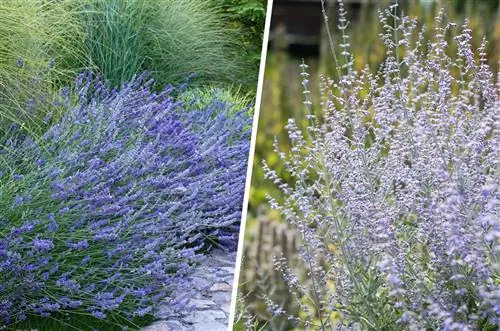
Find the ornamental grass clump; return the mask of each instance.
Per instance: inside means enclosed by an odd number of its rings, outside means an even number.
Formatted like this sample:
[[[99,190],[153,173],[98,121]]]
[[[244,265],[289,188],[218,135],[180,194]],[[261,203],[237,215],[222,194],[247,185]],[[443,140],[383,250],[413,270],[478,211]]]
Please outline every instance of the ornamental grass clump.
[[[499,275],[500,231],[499,199],[500,121],[499,86],[494,84],[494,76],[486,63],[485,39],[477,51],[471,48],[471,32],[466,21],[462,27],[448,23],[443,12],[436,19],[438,23],[430,42],[423,42],[425,27],[419,27],[415,18],[396,16],[393,7],[379,15],[385,32],[380,36],[387,50],[386,59],[376,75],[367,70],[355,72],[345,30],[345,12],[341,6],[339,19],[343,42],[341,55],[335,57],[338,77],[322,81],[321,116],[309,115],[310,127],[301,131],[291,118],[287,127],[292,148],[285,153],[276,149],[294,183],[290,184],[265,164],[266,177],[280,187],[284,197],[269,200],[302,237],[301,258],[308,277],[300,277],[286,260],[276,258],[276,265],[298,302],[300,313],[288,312],[273,304],[268,306],[274,314],[285,315],[307,329],[378,330],[496,330],[500,322],[500,279]],[[312,108],[306,70],[303,75],[307,108]],[[454,46],[459,51],[450,53]]]
[[[160,90],[165,84],[180,83],[191,73],[196,73],[197,77],[191,84],[203,85],[216,84],[223,86],[230,84],[242,85],[247,90],[252,90],[255,78],[248,80],[248,73],[256,73],[258,66],[248,63],[241,53],[253,47],[239,38],[240,31],[227,22],[224,8],[212,1],[182,0],[83,0],[5,0],[0,3],[0,94],[10,91],[11,85],[22,84],[27,95],[34,91],[26,81],[37,74],[26,70],[22,81],[16,81],[20,74],[14,65],[20,57],[27,66],[37,69],[46,67],[49,62],[56,61],[50,77],[54,89],[68,85],[78,73],[85,69],[90,69],[101,74],[114,88],[145,71],[151,72]],[[251,23],[252,28],[260,24]],[[0,111],[7,105],[2,103]]]
[[[53,103],[66,109],[63,117],[53,122],[40,140],[24,135],[5,141],[0,154],[0,325],[10,325],[35,315],[55,318],[63,314],[87,315],[119,324],[122,320],[150,314],[159,302],[164,299],[172,310],[181,309],[185,302],[173,295],[191,290],[183,277],[211,246],[219,245],[227,249],[235,249],[249,146],[249,117],[245,108],[236,114],[215,97],[196,110],[185,111],[183,104],[171,96],[172,87],[157,93],[151,89],[152,81],[141,76],[113,90],[89,71],[78,76],[73,89],[65,88]]]
[[[78,15],[85,36],[79,47],[88,57],[88,66],[95,68],[114,86],[145,70],[151,72],[156,81],[162,85],[175,82],[179,83],[188,75],[195,72],[198,76],[193,83],[211,84],[244,83],[246,73],[253,70],[245,64],[240,51],[242,44],[237,42],[237,31],[224,24],[224,15],[219,7],[210,1],[170,0],[149,1],[145,0],[89,0],[81,1],[67,0],[74,15]]]

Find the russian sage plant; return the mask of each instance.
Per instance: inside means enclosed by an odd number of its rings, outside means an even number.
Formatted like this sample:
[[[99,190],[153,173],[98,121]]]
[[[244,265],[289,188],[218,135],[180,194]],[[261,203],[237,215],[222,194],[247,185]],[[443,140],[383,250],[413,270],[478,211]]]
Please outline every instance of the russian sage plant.
[[[343,41],[336,79],[323,78],[321,86],[321,116],[309,115],[310,126],[301,131],[291,118],[287,127],[292,148],[284,153],[276,143],[276,150],[293,180],[293,185],[264,164],[266,176],[282,190],[283,199],[270,198],[272,207],[278,210],[302,237],[301,257],[307,277],[299,277],[285,259],[276,258],[276,265],[301,308],[300,313],[288,312],[270,303],[269,310],[284,315],[309,329],[376,330],[496,330],[500,322],[500,228],[499,201],[500,119],[499,88],[486,62],[485,39],[477,51],[471,47],[471,32],[466,21],[462,27],[448,23],[443,12],[436,18],[438,23],[431,40],[424,40],[425,27],[420,28],[414,18],[396,16],[392,8],[379,14],[385,32],[380,36],[387,50],[386,59],[376,75],[367,69],[355,73],[345,28],[345,11],[341,5],[340,25]],[[312,108],[306,70],[304,64],[303,83],[307,107]]]
[[[249,142],[249,117],[245,109],[235,114],[233,109],[215,97],[196,110],[185,111],[185,106],[174,98],[170,86],[158,94],[151,89],[152,82],[141,76],[113,90],[89,71],[78,76],[74,89],[65,88],[53,103],[66,109],[65,115],[51,124],[50,112],[45,119],[51,126],[40,140],[23,135],[6,141],[1,147],[0,186],[0,325],[8,325],[24,319],[29,315],[53,316],[58,313],[72,312],[112,320],[119,316],[129,318],[150,314],[160,300],[166,300],[172,310],[183,308],[184,302],[172,294],[191,290],[183,277],[201,257],[203,251],[216,244],[231,250],[235,248],[243,195]]]

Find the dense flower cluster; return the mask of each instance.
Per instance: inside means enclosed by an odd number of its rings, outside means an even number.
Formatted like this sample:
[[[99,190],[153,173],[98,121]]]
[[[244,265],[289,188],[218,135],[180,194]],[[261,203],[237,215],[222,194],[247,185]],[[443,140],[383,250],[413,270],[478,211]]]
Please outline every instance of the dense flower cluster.
[[[228,115],[229,106],[215,98],[196,111],[185,111],[172,95],[172,87],[156,93],[143,75],[113,91],[89,71],[77,77],[74,89],[64,89],[54,104],[65,109],[62,119],[52,121],[50,114],[45,119],[51,126],[41,139],[24,138],[8,139],[1,149],[0,183],[0,325],[25,319],[27,314],[50,315],[55,312],[72,310],[102,318],[115,314],[127,317],[149,314],[158,302],[186,285],[183,276],[200,257],[199,251],[215,243],[234,250],[240,217],[249,144],[249,118],[246,110]],[[182,303],[172,298],[172,308]]]
[[[281,259],[276,263],[290,289],[297,294],[302,311],[300,317],[309,316],[305,324],[319,329],[408,330],[493,330],[500,324],[500,223],[499,206],[500,114],[499,89],[487,64],[484,40],[476,54],[471,45],[471,31],[465,23],[461,28],[445,21],[443,13],[436,18],[438,26],[429,42],[413,18],[395,16],[392,8],[379,16],[386,32],[381,37],[387,49],[387,59],[376,76],[367,69],[359,73],[354,72],[347,41],[342,53],[345,57],[344,65],[338,65],[339,78],[335,80],[324,79],[322,85],[322,117],[316,121],[310,114],[311,124],[305,133],[291,119],[287,127],[292,147],[286,154],[275,147],[294,181],[292,186],[265,164],[266,175],[282,189],[284,201],[271,200],[273,207],[279,210],[302,236],[302,257],[308,280],[299,279]],[[310,108],[307,75],[304,71],[305,103]],[[453,43],[446,42],[451,34]]]

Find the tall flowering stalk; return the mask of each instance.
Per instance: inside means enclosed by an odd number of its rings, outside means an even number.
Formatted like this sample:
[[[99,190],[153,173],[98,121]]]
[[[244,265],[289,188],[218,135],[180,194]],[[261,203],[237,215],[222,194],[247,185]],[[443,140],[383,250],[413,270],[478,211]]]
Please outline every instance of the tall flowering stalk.
[[[337,65],[338,78],[322,80],[321,119],[309,114],[310,126],[302,132],[291,118],[287,127],[292,148],[285,153],[275,148],[293,181],[291,185],[264,163],[266,177],[276,183],[283,193],[283,199],[270,199],[272,205],[295,227],[303,239],[300,254],[308,276],[305,280],[296,275],[285,259],[277,259],[277,266],[303,311],[288,317],[312,329],[379,330],[495,330],[500,323],[500,228],[499,201],[500,119],[499,88],[486,62],[485,39],[476,52],[471,45],[471,32],[466,23],[460,27],[446,21],[444,13],[436,17],[438,24],[432,40],[425,42],[425,28],[418,28],[416,19],[396,16],[394,6],[379,15],[385,32],[380,36],[387,49],[386,60],[376,75],[367,69],[355,73],[345,32],[341,48],[345,61]],[[303,80],[306,107],[311,107],[306,69],[304,64]],[[450,46],[456,46],[459,53],[450,55]],[[276,314],[292,314],[275,308]],[[341,21],[346,15],[341,5]],[[452,45],[448,44],[449,36],[453,36]]]
[[[53,104],[66,109],[64,117],[54,122],[41,139],[22,138],[8,139],[1,149],[0,184],[0,325],[7,325],[24,319],[31,314],[50,316],[56,313],[73,312],[110,320],[117,315],[129,318],[150,314],[160,300],[167,299],[173,310],[183,308],[183,302],[171,296],[175,292],[189,292],[184,277],[194,263],[203,257],[199,253],[215,243],[234,250],[240,216],[249,142],[249,117],[245,109],[235,114],[231,107],[215,98],[196,111],[184,111],[184,106],[172,96],[172,87],[155,94],[143,75],[113,91],[89,71],[78,76],[73,90],[65,89]],[[50,113],[45,120],[51,122]]]

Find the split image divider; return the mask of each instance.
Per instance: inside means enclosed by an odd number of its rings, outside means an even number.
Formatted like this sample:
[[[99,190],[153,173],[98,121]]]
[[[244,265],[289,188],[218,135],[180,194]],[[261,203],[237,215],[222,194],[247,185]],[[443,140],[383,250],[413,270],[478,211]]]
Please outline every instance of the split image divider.
[[[269,34],[272,14],[273,2],[275,0],[267,0],[266,18],[265,22],[258,79],[257,88],[257,93],[255,103],[255,110],[253,118],[252,132],[246,177],[245,192],[243,202],[240,226],[238,247],[237,251],[233,284],[229,317],[228,322],[228,330],[232,330],[235,316],[238,294],[238,290],[244,243],[245,229],[247,217],[248,205],[250,191],[253,166],[253,157],[255,150],[261,102],[262,102],[262,93],[264,80],[264,76],[269,39]]]

